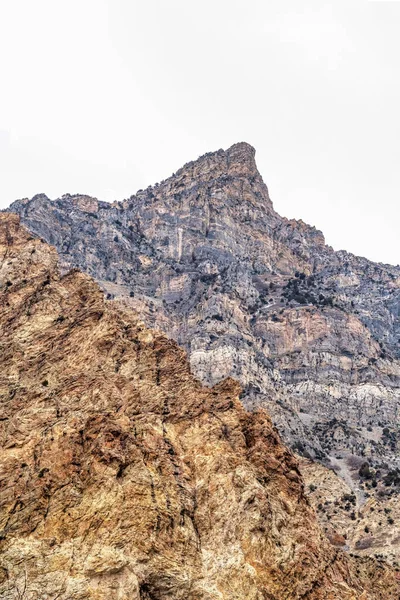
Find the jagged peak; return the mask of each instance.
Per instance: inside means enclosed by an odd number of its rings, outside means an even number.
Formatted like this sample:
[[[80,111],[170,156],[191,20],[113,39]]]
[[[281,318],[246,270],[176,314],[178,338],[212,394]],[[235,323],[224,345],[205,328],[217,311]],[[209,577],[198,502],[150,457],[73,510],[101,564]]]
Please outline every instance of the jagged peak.
[[[225,152],[231,157],[233,156],[238,158],[239,162],[242,160],[254,159],[256,153],[256,149],[250,144],[246,142],[238,142],[229,147]]]
[[[161,186],[174,186],[178,179],[181,185],[184,180],[191,179],[199,181],[217,179],[221,177],[258,178],[262,183],[262,178],[257,168],[255,158],[256,150],[252,145],[246,142],[237,142],[225,150],[221,149],[203,154],[196,159],[187,163],[165,180],[150,186],[145,190],[140,189],[128,199],[111,203],[110,205],[117,208],[123,207],[126,202],[146,195],[151,191]],[[84,212],[97,213],[100,206],[104,208],[105,203],[90,195],[77,193],[73,194],[67,193],[56,200],[68,201]],[[19,205],[23,205],[33,202],[52,201],[46,194],[40,193],[30,198],[19,199],[10,204],[9,211]],[[268,191],[265,185],[266,192],[269,202]]]
[[[176,172],[175,176],[180,177],[187,174],[192,177],[201,174],[206,175],[210,175],[214,177],[219,175],[252,176],[257,175],[261,177],[257,169],[255,158],[255,148],[246,142],[240,142],[232,145],[226,150],[220,149],[216,151],[207,153],[195,160],[187,163],[180,169]]]
[[[203,154],[196,159],[188,162],[166,179],[149,186],[145,189],[139,189],[135,194],[121,201],[114,201],[111,206],[121,209],[138,200],[148,199],[159,193],[155,190],[161,188],[170,194],[176,188],[179,193],[183,186],[190,190],[195,185],[207,184],[219,180],[236,178],[251,181],[257,180],[263,188],[263,194],[269,209],[273,209],[272,203],[269,197],[268,189],[263,180],[258,170],[255,159],[256,150],[252,145],[246,142],[238,142],[226,149],[221,149]]]

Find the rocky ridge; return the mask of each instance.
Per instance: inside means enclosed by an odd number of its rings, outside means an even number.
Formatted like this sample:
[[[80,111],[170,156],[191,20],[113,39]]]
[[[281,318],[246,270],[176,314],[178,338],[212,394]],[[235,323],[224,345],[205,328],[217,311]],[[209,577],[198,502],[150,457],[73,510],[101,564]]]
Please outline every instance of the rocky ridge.
[[[242,400],[249,410],[265,405],[288,445],[306,457],[315,458],[339,472],[355,495],[360,509],[371,496],[384,503],[397,497],[400,485],[399,443],[400,369],[399,354],[400,268],[371,262],[343,251],[336,252],[326,245],[322,233],[300,221],[284,219],[274,211],[268,190],[256,166],[254,149],[244,142],[227,149],[208,154],[184,166],[169,179],[139,192],[125,201],[109,204],[84,195],[66,195],[52,202],[44,195],[14,202],[8,210],[16,212],[32,233],[57,247],[63,270],[76,266],[93,276],[108,296],[136,309],[148,326],[162,329],[188,351],[191,369],[202,382],[210,386],[231,375],[243,385]],[[360,476],[358,468],[349,475],[347,463],[354,457],[368,466],[368,477]],[[400,531],[393,537],[395,554],[400,555]],[[345,514],[346,525],[353,528],[354,522]]]
[[[211,385],[230,375],[239,379],[244,389],[243,400],[248,408],[266,404],[288,444],[317,458],[348,451],[397,465],[400,364],[400,267],[377,264],[345,252],[334,252],[325,242],[322,233],[300,221],[283,219],[274,210],[267,189],[256,167],[254,148],[242,142],[226,150],[208,154],[178,170],[170,179],[140,191],[126,201],[108,204],[83,195],[67,195],[51,202],[45,195],[14,202],[9,210],[18,213],[27,228],[56,247],[66,269],[75,265],[94,277],[110,297],[122,298],[140,312],[147,325],[160,328],[188,350],[193,371],[204,383]],[[391,431],[387,437],[382,433],[386,426]]]
[[[191,373],[184,352],[163,334],[147,329],[133,312],[107,300],[91,278],[75,269],[59,273],[56,251],[21,227],[15,214],[0,216],[0,340],[2,364],[0,375],[0,474],[0,596],[6,600],[57,600],[114,599],[123,600],[301,599],[388,600],[398,598],[400,583],[396,573],[382,562],[348,557],[329,543],[322,534],[304,492],[296,459],[282,444],[265,411],[246,412],[240,403],[238,384],[228,379],[211,388],[202,387]]]

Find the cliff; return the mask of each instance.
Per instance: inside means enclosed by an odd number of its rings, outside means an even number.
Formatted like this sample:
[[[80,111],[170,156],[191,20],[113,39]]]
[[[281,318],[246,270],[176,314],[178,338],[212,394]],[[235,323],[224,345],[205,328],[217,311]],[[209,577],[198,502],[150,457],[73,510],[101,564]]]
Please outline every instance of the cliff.
[[[262,599],[397,599],[400,588],[394,572],[382,563],[348,558],[325,540],[305,497],[296,459],[282,444],[265,411],[245,412],[238,398],[239,386],[230,379],[206,389],[192,376],[184,352],[161,333],[147,329],[132,312],[104,299],[103,294],[90,277],[76,270],[59,274],[56,251],[21,227],[15,214],[0,216],[0,319],[2,368],[0,374],[0,464],[1,474],[0,501],[0,597],[6,599],[77,599]]]
[[[371,262],[343,251],[335,252],[326,244],[322,233],[301,221],[287,220],[275,212],[268,191],[256,166],[254,148],[242,142],[228,149],[210,153],[184,166],[169,179],[139,192],[125,201],[108,204],[83,195],[67,195],[53,201],[42,195],[13,203],[9,210],[18,213],[31,232],[57,247],[63,270],[78,267],[95,278],[108,296],[136,309],[147,326],[160,328],[187,350],[192,371],[204,384],[213,385],[230,376],[240,381],[243,390],[241,397],[247,409],[267,408],[286,443],[304,456],[314,458],[335,469],[350,484],[361,509],[370,494],[385,501],[398,496],[400,481],[399,445],[400,367],[400,268]],[[368,461],[370,477],[359,477],[359,466]],[[392,547],[394,554],[400,553],[400,529]],[[361,461],[355,470],[348,467],[354,456]],[[354,526],[351,518],[345,515],[348,528]]]

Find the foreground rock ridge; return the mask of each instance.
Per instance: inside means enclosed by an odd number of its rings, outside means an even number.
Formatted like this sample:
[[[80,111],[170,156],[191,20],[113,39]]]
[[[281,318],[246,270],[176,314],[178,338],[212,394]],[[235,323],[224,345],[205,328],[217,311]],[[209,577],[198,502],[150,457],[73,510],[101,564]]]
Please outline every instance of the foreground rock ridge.
[[[82,195],[67,195],[51,202],[44,194],[16,202],[8,209],[17,213],[31,232],[57,247],[63,269],[78,267],[95,278],[109,297],[119,298],[139,312],[147,326],[160,328],[188,351],[192,372],[204,383],[210,386],[232,375],[243,387],[242,400],[249,410],[265,405],[286,442],[299,453],[318,460],[337,470],[348,487],[352,500],[336,498],[334,510],[344,511],[344,520],[330,533],[344,535],[350,526],[357,525],[354,543],[395,560],[400,554],[400,533],[397,522],[387,515],[365,536],[364,507],[372,496],[380,503],[377,512],[384,511],[397,495],[400,482],[399,446],[400,366],[400,268],[376,263],[326,246],[322,233],[300,221],[284,219],[275,212],[267,188],[256,166],[254,148],[242,142],[226,150],[210,153],[184,166],[167,180],[143,190],[127,200],[110,204]],[[396,529],[388,538],[385,528]],[[326,523],[324,503],[319,502]]]
[[[304,492],[296,458],[285,448],[265,411],[246,412],[238,398],[239,385],[230,379],[206,389],[191,375],[184,351],[161,333],[147,329],[134,313],[108,301],[91,278],[76,269],[60,275],[55,250],[26,232],[15,215],[1,214],[0,219],[0,344],[1,348],[0,395],[1,486],[0,491],[0,598],[10,600],[15,598],[151,600],[176,599],[398,599],[399,583],[390,567],[369,559],[352,559],[331,546],[321,532]]]

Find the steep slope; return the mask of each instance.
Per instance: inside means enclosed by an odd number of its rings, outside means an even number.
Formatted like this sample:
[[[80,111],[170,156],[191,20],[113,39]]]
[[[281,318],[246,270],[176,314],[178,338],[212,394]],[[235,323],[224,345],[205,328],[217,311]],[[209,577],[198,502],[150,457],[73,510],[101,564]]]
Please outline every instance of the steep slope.
[[[9,210],[17,212],[28,229],[57,247],[64,267],[77,266],[96,278],[109,297],[122,297],[140,312],[147,325],[161,328],[188,350],[193,372],[205,383],[211,385],[230,375],[239,379],[243,387],[243,401],[247,407],[266,406],[287,442],[302,453],[326,460],[351,452],[368,458],[381,479],[398,468],[400,379],[399,346],[400,268],[380,264],[326,247],[322,233],[302,222],[285,220],[274,211],[267,189],[257,169],[252,146],[240,142],[226,151],[213,152],[183,167],[169,179],[134,195],[129,200],[111,205],[86,196],[65,196],[53,202],[43,195],[15,202]]]
[[[352,474],[350,469],[350,480],[345,481],[332,470],[326,468],[317,462],[299,457],[299,465],[305,484],[305,490],[312,505],[317,512],[320,524],[333,545],[360,556],[374,556],[378,559],[382,558],[399,568],[400,564],[400,532],[399,528],[400,518],[400,503],[397,496],[373,495],[361,499],[351,480]]]
[[[73,599],[165,600],[239,599],[398,599],[399,579],[386,565],[367,559],[353,560],[332,547],[322,536],[306,498],[296,459],[283,445],[263,410],[247,413],[238,400],[239,386],[229,379],[209,390],[192,377],[183,351],[160,333],[146,329],[133,313],[107,301],[93,280],[76,270],[59,275],[56,252],[21,227],[15,214],[0,216],[0,338],[2,365],[0,373],[0,428],[1,458],[0,517],[1,523],[0,596],[6,600]]]

